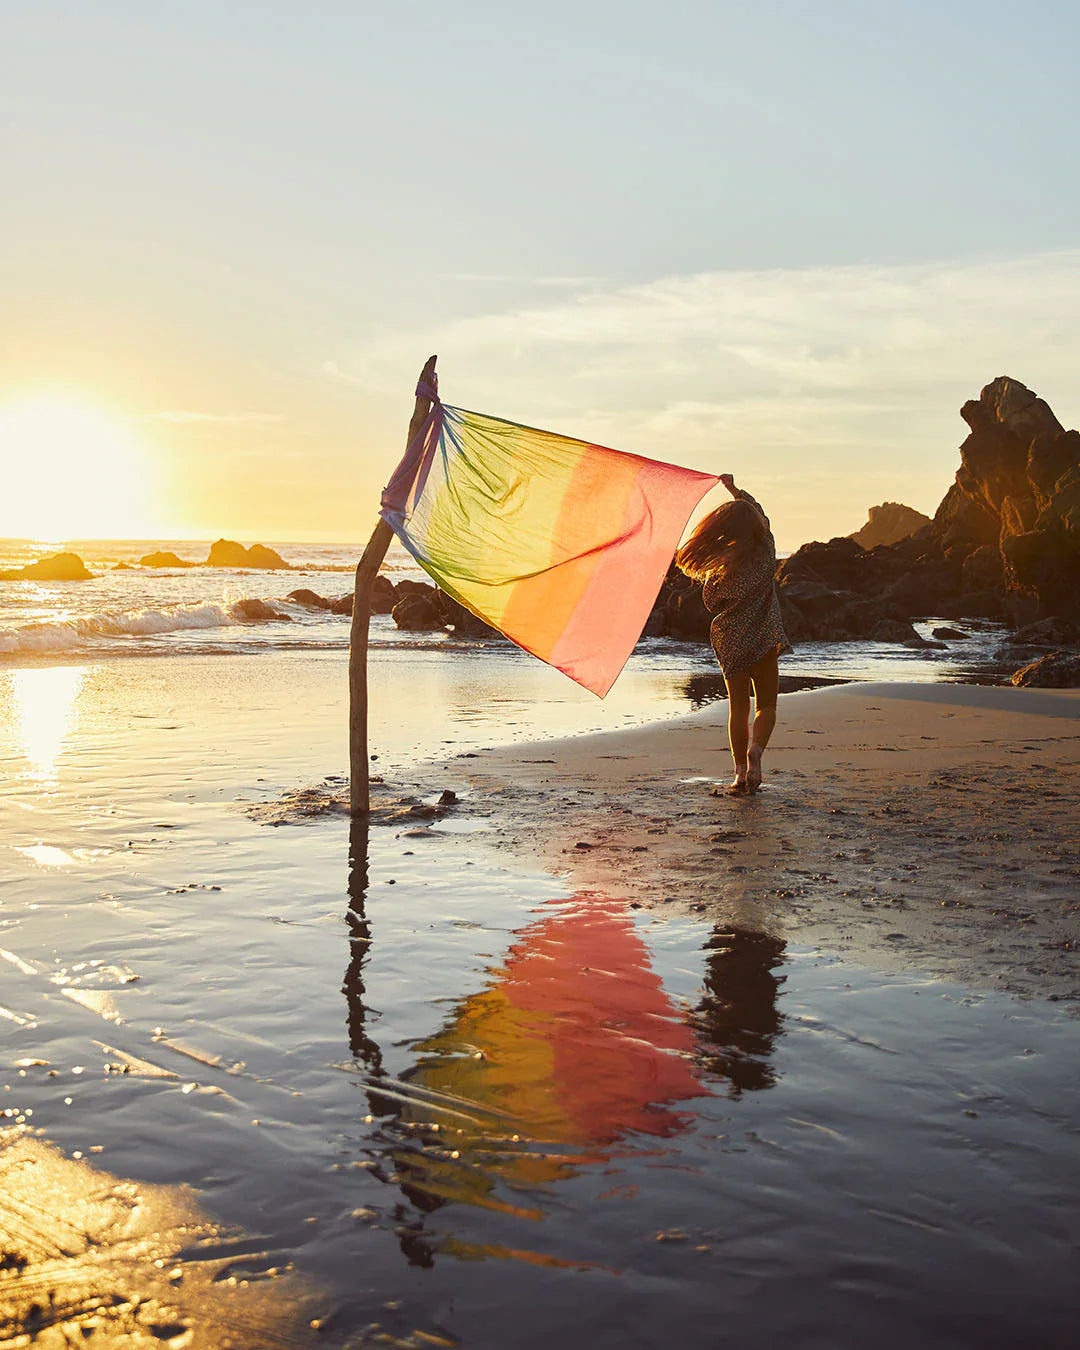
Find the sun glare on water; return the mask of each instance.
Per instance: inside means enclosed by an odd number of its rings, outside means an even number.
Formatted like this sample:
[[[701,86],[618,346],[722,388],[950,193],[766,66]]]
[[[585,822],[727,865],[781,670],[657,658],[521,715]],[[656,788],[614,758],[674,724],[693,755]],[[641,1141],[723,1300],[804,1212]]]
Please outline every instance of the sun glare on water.
[[[60,541],[80,537],[143,537],[151,514],[152,462],[147,450],[122,423],[91,407],[59,398],[37,398],[0,409],[0,536]]]

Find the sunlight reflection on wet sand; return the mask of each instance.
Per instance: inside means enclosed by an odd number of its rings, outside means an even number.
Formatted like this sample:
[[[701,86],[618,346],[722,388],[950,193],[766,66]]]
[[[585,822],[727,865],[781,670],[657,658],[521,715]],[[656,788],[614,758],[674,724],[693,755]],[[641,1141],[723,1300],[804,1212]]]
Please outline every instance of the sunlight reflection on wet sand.
[[[210,1222],[187,1187],[137,1184],[73,1157],[17,1127],[0,1131],[0,1232],[5,1236],[0,1261],[0,1335],[4,1344],[67,1345],[92,1337],[94,1345],[131,1347],[207,1345],[265,1347],[301,1344],[316,1311],[317,1293],[261,1256],[248,1238]]]
[[[47,783],[57,778],[57,762],[72,727],[76,704],[86,673],[84,667],[55,666],[22,668],[6,672],[6,680],[0,684],[0,709],[9,704],[4,711],[15,727],[15,740],[28,764],[25,775]]]

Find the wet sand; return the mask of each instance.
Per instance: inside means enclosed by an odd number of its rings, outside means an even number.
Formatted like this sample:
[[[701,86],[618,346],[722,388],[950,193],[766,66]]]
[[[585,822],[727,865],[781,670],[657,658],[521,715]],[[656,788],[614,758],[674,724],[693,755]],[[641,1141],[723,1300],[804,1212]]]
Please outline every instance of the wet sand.
[[[445,767],[456,778],[465,777],[490,816],[499,847],[544,864],[576,885],[616,891],[644,907],[752,923],[787,939],[816,943],[888,969],[910,968],[1020,995],[1080,1001],[1080,692],[945,685],[855,684],[780,697],[780,721],[766,756],[763,789],[753,797],[730,796],[725,703],[649,728],[492,751]]]
[[[434,715],[422,758],[415,725],[387,732],[380,823],[357,829],[332,808],[344,768],[343,661],[220,659],[28,670],[16,686],[18,715],[0,725],[0,1325],[7,1345],[232,1346],[575,1347],[807,1346],[954,1349],[1072,1344],[1077,1201],[1080,1021],[1067,997],[1067,945],[1044,951],[1029,935],[1072,931],[1049,912],[1070,882],[1070,835],[1038,834],[1067,820],[1074,698],[1026,694],[1023,741],[1003,742],[1013,691],[948,691],[944,705],[907,689],[898,726],[874,724],[892,697],[864,688],[791,696],[766,790],[753,802],[709,795],[722,761],[722,709],[641,732],[484,752],[503,708],[528,709],[499,666],[484,682],[502,701],[488,709],[460,688],[458,722]],[[1023,974],[1025,999],[1006,992],[1008,954],[943,979],[894,939],[917,906],[877,916],[861,902],[919,886],[941,851],[979,900],[983,880],[1035,908],[1002,865],[1027,840],[1047,902],[1028,923],[983,913],[978,921],[1038,953],[1058,986]],[[938,716],[973,753],[962,772],[988,776],[965,870],[950,766],[925,759]],[[844,863],[901,806],[927,801],[937,813],[904,826],[917,874],[893,859],[891,842]],[[1054,771],[1042,817],[992,807],[1034,759]],[[786,849],[805,839],[832,850],[821,866],[859,896],[837,896]],[[873,781],[858,747],[887,744],[909,748],[872,753],[905,768]],[[831,707],[843,710],[845,751],[817,749]],[[447,734],[471,736],[473,758],[434,761]],[[925,915],[977,935],[963,906],[940,908]],[[751,873],[755,836],[776,866]],[[829,904],[840,916],[813,928],[814,910]],[[461,803],[436,806],[448,786]]]

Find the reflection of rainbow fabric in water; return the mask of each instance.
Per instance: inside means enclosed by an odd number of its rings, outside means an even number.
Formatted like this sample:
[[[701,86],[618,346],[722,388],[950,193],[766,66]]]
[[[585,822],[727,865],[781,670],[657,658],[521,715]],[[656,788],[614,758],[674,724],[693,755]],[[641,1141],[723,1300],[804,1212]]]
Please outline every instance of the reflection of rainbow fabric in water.
[[[452,1163],[425,1150],[395,1156],[404,1180],[434,1200],[460,1200],[524,1212],[490,1197],[496,1178],[522,1185],[544,1184],[570,1175],[576,1166],[602,1160],[615,1142],[633,1134],[664,1138],[685,1129],[691,1118],[671,1105],[707,1094],[689,1059],[695,1036],[649,967],[648,951],[622,903],[600,897],[579,897],[569,905],[561,901],[520,935],[494,985],[462,1002],[451,1025],[419,1045],[420,1063],[404,1077],[417,1092],[399,1118],[409,1128],[439,1120],[446,1126],[445,1143],[460,1156]],[[445,1115],[436,1101],[462,1108]],[[431,1096],[433,1110],[426,1111],[421,1098]]]
[[[519,645],[601,696],[608,692],[637,642],[692,509],[718,481],[717,477],[436,403],[424,429],[414,440],[383,495],[383,515],[410,553],[446,592]]]

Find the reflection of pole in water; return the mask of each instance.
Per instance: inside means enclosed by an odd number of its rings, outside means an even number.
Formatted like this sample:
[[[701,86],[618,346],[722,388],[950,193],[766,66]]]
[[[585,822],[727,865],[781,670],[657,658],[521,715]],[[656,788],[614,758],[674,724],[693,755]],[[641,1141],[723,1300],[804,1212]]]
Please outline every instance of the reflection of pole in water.
[[[707,954],[704,996],[692,1019],[701,1037],[698,1059],[709,1071],[730,1081],[733,1095],[768,1088],[775,1084],[775,1072],[769,1060],[784,1021],[776,1006],[777,993],[784,977],[773,973],[783,962],[784,942],[761,931],[720,926],[711,936],[705,948]]]
[[[369,958],[372,938],[371,924],[366,913],[366,901],[369,882],[369,817],[358,814],[350,818],[348,890],[349,904],[346,919],[349,930],[350,957],[341,988],[347,1000],[347,1026],[350,1049],[353,1058],[362,1062],[370,1078],[365,1087],[371,1114],[396,1118],[401,1108],[390,1098],[378,1092],[376,1083],[384,1074],[382,1054],[379,1046],[368,1030],[368,1010],[365,999],[364,969]],[[410,1264],[424,1266],[433,1265],[435,1248],[426,1240],[421,1221],[409,1225],[402,1221],[396,1228],[401,1249]],[[387,1173],[381,1169],[375,1173],[380,1180],[396,1182],[410,1199],[409,1191],[397,1170]]]
[[[349,929],[350,958],[343,982],[348,1007],[347,1020],[350,1049],[354,1058],[361,1059],[371,1073],[381,1073],[382,1059],[380,1048],[368,1031],[363,972],[369,953],[371,938],[371,926],[366,914],[366,895],[369,882],[368,863],[369,823],[365,815],[352,816],[350,823],[349,871],[348,882],[349,908],[345,919]]]

